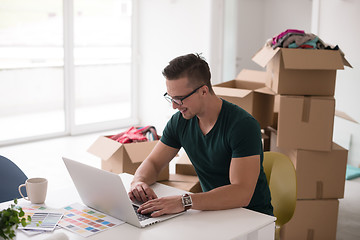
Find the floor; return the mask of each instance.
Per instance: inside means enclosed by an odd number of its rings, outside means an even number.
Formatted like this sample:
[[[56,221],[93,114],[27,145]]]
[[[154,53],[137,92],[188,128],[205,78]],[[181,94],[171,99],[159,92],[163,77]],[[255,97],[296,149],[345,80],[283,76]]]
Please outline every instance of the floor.
[[[346,180],[345,187],[344,198],[340,199],[339,200],[338,224],[337,225],[337,240],[356,240],[360,239],[360,182],[360,178],[350,180]]]

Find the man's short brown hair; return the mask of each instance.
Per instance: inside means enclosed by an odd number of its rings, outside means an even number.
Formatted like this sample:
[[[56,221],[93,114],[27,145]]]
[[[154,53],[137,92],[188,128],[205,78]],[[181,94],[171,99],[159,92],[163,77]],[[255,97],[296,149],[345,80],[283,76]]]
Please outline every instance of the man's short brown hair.
[[[207,62],[205,60],[200,54],[188,54],[186,55],[180,56],[170,61],[168,66],[165,67],[162,73],[164,77],[168,80],[176,80],[180,78],[187,77],[189,80],[189,84],[194,88],[198,87],[202,85],[206,85],[209,89],[210,93],[214,93],[212,89],[211,82],[211,76],[210,69]]]

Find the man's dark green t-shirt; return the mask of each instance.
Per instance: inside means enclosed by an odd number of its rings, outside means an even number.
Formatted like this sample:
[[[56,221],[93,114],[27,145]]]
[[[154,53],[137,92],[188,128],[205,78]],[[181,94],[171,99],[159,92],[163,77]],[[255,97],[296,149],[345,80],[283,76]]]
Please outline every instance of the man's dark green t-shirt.
[[[202,189],[205,192],[221,186],[230,184],[229,173],[231,159],[245,157],[255,155],[260,155],[261,167],[256,187],[252,198],[249,204],[246,208],[267,214],[273,215],[270,192],[264,172],[262,164],[263,160],[263,153],[261,137],[261,131],[258,122],[247,112],[238,106],[223,100],[221,111],[213,128],[205,136],[202,132],[198,124],[198,119],[196,116],[188,120],[183,118],[180,112],[175,113],[168,122],[163,132],[161,139],[163,143],[171,147],[179,149],[183,147],[192,163],[198,175]]]

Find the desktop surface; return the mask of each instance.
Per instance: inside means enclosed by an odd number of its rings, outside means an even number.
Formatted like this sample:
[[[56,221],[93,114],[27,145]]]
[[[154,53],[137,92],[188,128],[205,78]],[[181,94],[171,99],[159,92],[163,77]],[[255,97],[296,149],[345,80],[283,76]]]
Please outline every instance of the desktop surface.
[[[109,239],[117,239],[120,237],[124,239],[169,239],[169,235],[173,240],[180,239],[251,239],[274,239],[275,221],[277,218],[242,208],[217,211],[205,211],[189,210],[184,214],[175,218],[164,221],[145,228],[138,228],[126,223],[118,226],[85,238],[79,235],[64,229],[58,229],[53,232],[29,236],[21,231],[17,230],[17,240],[34,239],[32,240],[44,239],[54,233],[63,232],[71,239],[77,240],[84,239],[92,240]],[[51,208],[60,208],[73,203],[82,203],[74,187],[53,191],[49,190],[45,205]],[[123,181],[126,186],[130,186],[132,175],[126,174],[120,174]],[[182,194],[184,191],[175,188],[169,187],[167,195]],[[0,209],[6,208],[11,202],[0,203]],[[29,205],[31,204],[23,199],[19,199],[20,205]]]

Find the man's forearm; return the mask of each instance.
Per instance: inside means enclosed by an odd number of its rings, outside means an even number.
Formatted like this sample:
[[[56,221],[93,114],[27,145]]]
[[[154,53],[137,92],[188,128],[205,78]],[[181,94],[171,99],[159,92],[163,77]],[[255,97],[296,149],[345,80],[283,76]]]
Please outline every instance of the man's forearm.
[[[219,187],[208,192],[202,193],[198,193],[191,195],[192,197],[193,204],[192,208],[198,210],[219,210],[243,207],[247,206],[249,203],[253,194],[253,190],[247,190],[243,187],[239,185],[234,185],[230,184],[225,186]]]
[[[153,184],[155,182],[160,171],[160,170],[157,169],[154,164],[150,163],[152,162],[150,161],[145,160],[138,168],[136,171],[132,182],[143,182],[148,184],[149,185]]]

